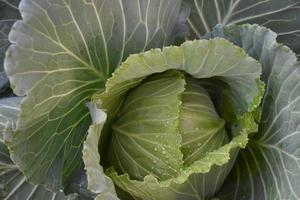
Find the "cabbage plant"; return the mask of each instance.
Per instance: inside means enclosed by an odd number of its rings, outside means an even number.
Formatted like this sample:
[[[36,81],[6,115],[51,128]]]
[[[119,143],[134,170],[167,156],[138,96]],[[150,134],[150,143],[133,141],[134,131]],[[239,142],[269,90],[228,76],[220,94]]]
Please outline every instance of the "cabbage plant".
[[[167,0],[22,0],[18,6],[22,19],[13,24],[8,38],[11,45],[6,52],[4,67],[15,95],[20,97],[3,98],[0,103],[0,199],[122,199],[168,200],[241,199],[300,199],[299,136],[299,63],[297,59],[299,52],[300,1],[296,0],[247,1]],[[9,7],[16,12],[17,2],[0,1],[0,9]],[[6,24],[11,15],[0,15],[0,23]],[[5,51],[9,42],[5,38]]]

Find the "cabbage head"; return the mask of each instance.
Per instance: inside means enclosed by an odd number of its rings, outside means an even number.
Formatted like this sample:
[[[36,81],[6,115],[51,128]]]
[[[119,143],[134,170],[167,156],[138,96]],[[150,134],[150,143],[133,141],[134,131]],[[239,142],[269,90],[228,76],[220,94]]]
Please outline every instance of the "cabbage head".
[[[84,158],[91,187],[99,182],[100,178],[95,178],[95,165],[98,166],[98,174],[115,185],[121,199],[183,199],[203,199],[212,197],[220,188],[233,165],[240,148],[245,148],[250,134],[257,132],[256,118],[259,117],[259,106],[264,90],[264,84],[259,80],[262,70],[261,64],[246,54],[243,49],[223,39],[219,39],[188,41],[184,43],[179,47],[173,46],[160,50],[156,49],[143,53],[130,56],[114,73],[107,83],[105,91],[94,95],[89,105],[94,124],[90,127],[89,134],[84,147]],[[99,145],[99,154],[96,161],[90,156],[94,153]],[[102,186],[93,190],[104,195]],[[102,168],[96,163],[102,163]]]

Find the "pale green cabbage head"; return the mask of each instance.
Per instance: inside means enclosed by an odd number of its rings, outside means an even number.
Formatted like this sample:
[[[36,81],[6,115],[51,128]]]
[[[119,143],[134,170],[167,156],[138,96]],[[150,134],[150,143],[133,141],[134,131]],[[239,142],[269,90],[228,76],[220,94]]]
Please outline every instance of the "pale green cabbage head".
[[[179,71],[170,71],[163,73],[151,76],[138,86],[129,92],[111,126],[112,134],[111,145],[109,149],[111,155],[106,158],[111,161],[108,163],[113,166],[121,173],[128,173],[130,177],[141,181],[147,175],[151,174],[160,180],[166,180],[178,176],[183,169],[198,160],[204,157],[207,153],[219,148],[227,142],[228,138],[225,128],[225,121],[220,118],[207,91],[201,86],[201,82]],[[135,148],[142,149],[138,152]],[[165,144],[161,142],[167,140]],[[151,140],[152,137],[156,138]]]
[[[95,123],[90,129],[84,152],[84,157],[91,185],[96,181],[92,172],[95,166],[90,164],[91,143],[97,146],[97,141],[91,141],[90,137],[99,138],[99,151],[101,159],[97,160],[104,166],[102,176],[110,179],[115,185],[121,199],[133,198],[142,199],[160,199],[162,195],[166,199],[199,199],[211,197],[218,191],[232,167],[239,149],[244,147],[247,143],[249,135],[257,131],[257,126],[254,113],[258,112],[258,108],[264,89],[264,85],[259,79],[261,72],[261,65],[253,59],[247,56],[242,49],[223,39],[189,41],[178,47],[167,47],[162,50],[154,50],[144,53],[130,56],[107,82],[105,92],[94,95],[92,102],[89,106],[94,116]],[[190,192],[198,197],[190,197]],[[101,196],[106,193],[102,191]]]

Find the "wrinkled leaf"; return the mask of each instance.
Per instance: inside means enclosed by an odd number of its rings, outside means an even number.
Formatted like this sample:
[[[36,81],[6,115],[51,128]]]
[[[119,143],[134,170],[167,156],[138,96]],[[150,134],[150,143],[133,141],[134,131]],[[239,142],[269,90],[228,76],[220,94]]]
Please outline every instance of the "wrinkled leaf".
[[[216,37],[224,37],[245,49],[249,55],[259,60],[262,64],[263,74],[262,79],[266,84],[266,93],[262,105],[262,112],[261,121],[258,133],[250,139],[250,143],[246,150],[241,151],[236,163],[230,176],[225,183],[219,195],[221,199],[227,200],[238,199],[258,199],[265,200],[270,199],[279,200],[284,199],[295,200],[300,198],[300,155],[299,148],[300,144],[299,135],[299,131],[300,117],[299,119],[300,100],[299,96],[300,90],[300,66],[294,53],[288,48],[280,44],[276,43],[276,34],[268,29],[258,26],[242,25],[244,26],[217,27],[211,36]]]
[[[105,81],[126,57],[131,53],[139,52],[154,47],[160,47],[169,43],[172,32],[176,22],[181,5],[181,0],[168,0],[164,1],[156,0],[147,1],[131,0],[74,0],[70,1],[62,0],[23,0],[20,5],[20,9],[23,19],[14,24],[9,40],[14,44],[9,48],[5,62],[5,68],[16,94],[27,96],[21,107],[20,117],[17,124],[17,129],[9,145],[12,158],[24,173],[28,179],[34,183],[46,183],[50,188],[58,189],[67,184],[71,173],[81,165],[81,151],[86,134],[91,121],[88,111],[85,104],[93,93],[103,90]]]
[[[86,169],[89,182],[88,183],[88,189],[94,193],[99,194],[96,199],[117,199],[115,188],[113,183],[111,179],[105,175],[103,167],[99,165],[100,161],[100,156],[98,152],[98,143],[100,136],[101,138],[101,133],[102,129],[107,117],[106,113],[99,109],[95,103],[89,102],[88,106],[94,123],[90,126],[86,140],[84,144],[83,153],[83,158],[85,165],[85,169]]]

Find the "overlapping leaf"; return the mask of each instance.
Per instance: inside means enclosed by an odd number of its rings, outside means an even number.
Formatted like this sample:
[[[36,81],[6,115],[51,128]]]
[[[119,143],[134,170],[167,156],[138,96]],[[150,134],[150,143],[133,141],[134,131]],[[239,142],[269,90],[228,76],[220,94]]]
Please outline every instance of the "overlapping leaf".
[[[263,100],[261,121],[259,131],[251,140],[247,149],[241,152],[231,174],[220,193],[220,199],[258,199],[265,200],[270,199],[279,200],[284,199],[295,200],[300,198],[300,154],[299,150],[300,142],[299,138],[300,110],[300,100],[299,96],[300,90],[300,65],[296,58],[295,54],[288,48],[280,44],[276,43],[276,34],[268,29],[257,26],[244,25],[242,26],[231,26],[227,28],[218,27],[210,36],[215,37],[224,37],[245,49],[249,55],[257,59],[262,63],[263,71],[262,79],[267,85],[265,96]]]
[[[257,131],[257,127],[251,114],[247,113],[254,110],[259,105],[262,92],[261,84],[258,80],[261,72],[260,64],[256,61],[247,56],[243,50],[223,39],[217,39],[213,40],[189,41],[178,47],[166,47],[161,50],[157,49],[130,56],[115,72],[113,77],[109,79],[106,85],[106,91],[93,97],[94,102],[102,102],[98,107],[106,112],[108,117],[103,130],[101,130],[100,145],[100,155],[107,155],[107,149],[103,148],[110,144],[110,134],[109,127],[126,95],[128,90],[137,86],[147,77],[153,74],[160,73],[169,70],[181,70],[199,79],[203,79],[217,77],[223,83],[218,86],[224,90],[224,97],[230,105],[235,105],[233,112],[237,118],[232,133],[235,137],[229,143],[214,151],[210,152],[204,157],[185,168],[177,175],[169,179],[161,181],[151,174],[145,176],[142,181],[134,180],[127,174],[118,174],[113,168],[109,168],[106,172],[118,187],[136,197],[146,199],[150,197],[153,199],[194,199],[201,199],[212,196],[219,188],[222,182],[231,168],[238,149],[246,146],[248,139],[248,135],[253,132]],[[136,151],[143,151],[154,152],[153,155],[161,153],[151,145],[147,145],[152,141],[148,140],[143,144],[135,148]],[[175,140],[171,140],[166,142],[167,138],[164,138],[159,141],[155,138],[153,141],[161,145],[168,144],[173,141],[172,148],[176,147]],[[95,167],[88,169],[88,173],[92,174],[98,172],[104,173],[100,170],[94,171]],[[153,133],[156,127],[151,126],[144,130]],[[156,156],[157,163],[164,162],[163,157]],[[95,185],[95,181],[91,178],[90,183]],[[205,181],[208,176],[211,181]],[[138,65],[139,70],[135,70]],[[90,163],[85,161],[86,165]],[[126,162],[125,158],[122,162]]]
[[[18,114],[20,110],[20,103],[22,98],[17,97],[13,98],[8,98],[0,100],[0,164],[0,199],[5,200],[25,199],[38,200],[42,199],[49,200],[60,200],[75,199],[75,196],[70,196],[66,197],[63,193],[54,193],[49,191],[42,186],[36,186],[31,184],[27,182],[25,176],[18,170],[16,165],[11,161],[10,157],[9,152],[4,143],[3,133],[5,133],[6,137],[10,135],[15,127]]]
[[[87,171],[88,181],[89,179],[88,188],[94,193],[98,194],[96,199],[103,200],[109,199],[114,200],[119,200],[119,198],[117,197],[114,185],[111,179],[105,175],[103,167],[99,165],[100,161],[100,155],[98,152],[98,144],[102,129],[107,117],[106,113],[99,109],[98,109],[96,103],[89,103],[89,107],[92,117],[93,121],[93,125],[90,126],[89,132],[86,140],[84,144],[83,153],[83,157],[85,164],[85,168]]]
[[[5,62],[5,68],[15,93],[19,95],[28,95],[21,106],[21,111],[16,131],[9,146],[13,160],[33,183],[47,182],[49,186],[57,189],[66,184],[70,175],[81,163],[81,151],[88,127],[91,123],[88,111],[85,104],[93,93],[103,89],[105,81],[114,69],[118,67],[121,61],[131,53],[139,52],[154,47],[160,47],[167,44],[176,22],[181,4],[181,0],[168,0],[164,1],[156,0],[141,1],[137,0],[113,0],[109,1],[101,0],[23,0],[20,5],[20,9],[23,19],[15,24],[10,35],[10,41],[15,44],[9,48]]]
[[[191,15],[188,22],[191,30],[191,38],[200,38],[207,33],[211,31],[215,25],[220,24],[224,25],[254,23],[262,25],[270,28],[278,34],[278,42],[284,43],[290,47],[300,56],[300,0],[185,0],[191,7]]]
[[[145,83],[140,85],[129,93],[116,117],[112,126],[112,137],[109,149],[109,153],[106,159],[107,165],[112,166],[120,173],[128,173],[132,179],[141,180],[147,175],[152,174],[162,180],[170,179],[178,174],[183,165],[183,155],[180,149],[182,138],[178,130],[180,113],[179,108],[182,103],[180,95],[185,89],[186,82],[182,73],[174,71],[171,71],[148,78]]]

